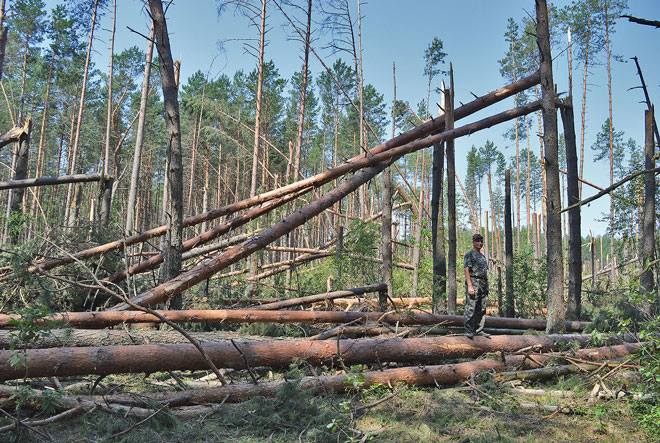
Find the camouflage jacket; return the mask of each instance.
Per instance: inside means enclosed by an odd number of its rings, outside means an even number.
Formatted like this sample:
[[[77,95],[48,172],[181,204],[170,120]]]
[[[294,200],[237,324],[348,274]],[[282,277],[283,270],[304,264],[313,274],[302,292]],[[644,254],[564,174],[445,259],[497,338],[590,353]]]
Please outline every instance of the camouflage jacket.
[[[488,289],[488,263],[486,257],[481,253],[472,249],[464,255],[464,267],[469,269],[472,280],[472,284],[475,289],[482,288]]]

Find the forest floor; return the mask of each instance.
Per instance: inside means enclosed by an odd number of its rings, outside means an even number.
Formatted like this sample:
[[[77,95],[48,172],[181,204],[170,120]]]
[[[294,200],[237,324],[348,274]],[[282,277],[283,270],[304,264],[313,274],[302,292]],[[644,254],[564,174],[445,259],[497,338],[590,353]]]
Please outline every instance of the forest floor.
[[[525,383],[525,387],[568,393],[566,398],[553,396],[527,396],[511,391],[508,384],[496,384],[487,377],[480,377],[461,387],[445,389],[398,387],[377,386],[347,394],[318,396],[301,390],[293,383],[285,384],[277,398],[256,398],[240,404],[225,404],[214,414],[191,419],[178,419],[163,411],[148,420],[114,415],[103,412],[91,412],[78,418],[39,429],[57,442],[251,442],[366,442],[512,442],[561,441],[582,442],[605,441],[610,442],[653,441],[652,437],[641,428],[636,411],[639,403],[628,396],[618,400],[589,400],[593,384],[586,376],[574,375],[545,384]],[[633,373],[623,373],[607,381],[611,389],[643,390],[643,386],[633,386],[637,379]],[[0,441],[48,441],[32,431],[24,430],[19,434],[0,434]],[[139,377],[116,376],[115,382],[133,383],[132,390],[140,385]],[[562,406],[562,412],[551,412],[545,407]]]

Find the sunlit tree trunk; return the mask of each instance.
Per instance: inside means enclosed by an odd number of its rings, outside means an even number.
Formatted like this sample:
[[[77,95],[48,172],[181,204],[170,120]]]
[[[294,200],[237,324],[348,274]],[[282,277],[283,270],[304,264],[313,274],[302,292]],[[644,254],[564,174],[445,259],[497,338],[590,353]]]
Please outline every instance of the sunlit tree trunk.
[[[96,0],[93,5],[91,19],[90,28],[87,45],[85,62],[83,70],[83,76],[78,111],[73,140],[73,144],[68,146],[70,146],[68,155],[70,171],[71,174],[76,173],[76,166],[79,153],[80,138],[84,114],[86,93],[89,74],[90,61],[96,23],[99,0]],[[77,212],[77,199],[73,196],[78,193],[74,192],[74,188],[78,188],[80,186],[75,184],[70,184],[67,188],[67,194],[65,206],[65,224],[70,227],[76,224]]]
[[[168,203],[166,207],[168,232],[165,236],[164,263],[161,269],[161,279],[164,281],[172,279],[180,273],[182,260],[183,226],[183,177],[182,170],[180,120],[178,94],[178,84],[170,44],[167,25],[161,0],[148,0],[156,39],[156,45],[160,61],[160,73],[165,111],[165,125],[168,137],[167,156],[169,158],[167,174],[168,178],[167,188],[168,198]],[[176,309],[181,307],[181,299],[178,295],[171,301],[171,307]]]
[[[146,115],[150,84],[151,66],[153,55],[154,28],[152,26],[147,44],[147,48],[141,93],[138,123],[136,130],[136,138],[133,159],[127,206],[127,212],[125,228],[126,235],[132,235],[135,224],[135,210],[139,179],[142,156],[142,150],[144,142],[144,131],[146,119]]]

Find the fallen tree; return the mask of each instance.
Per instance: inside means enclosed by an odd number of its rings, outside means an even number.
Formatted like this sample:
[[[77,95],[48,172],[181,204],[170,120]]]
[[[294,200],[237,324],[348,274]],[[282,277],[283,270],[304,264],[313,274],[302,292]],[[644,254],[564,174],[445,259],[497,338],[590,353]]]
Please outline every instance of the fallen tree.
[[[137,304],[149,305],[162,302],[205,280],[217,272],[263,248],[277,239],[285,235],[339,201],[348,194],[354,191],[377,175],[394,161],[404,155],[447,140],[467,135],[479,130],[534,112],[541,107],[538,101],[478,121],[461,127],[423,138],[372,156],[362,157],[352,163],[359,169],[351,178],[346,180],[319,198],[313,201],[251,239],[239,245],[233,247],[198,266],[135,297],[132,301]],[[115,310],[128,310],[128,305],[124,303],[111,308]]]
[[[34,187],[56,185],[72,183],[77,183],[98,182],[106,180],[112,180],[111,176],[104,176],[98,173],[92,174],[80,174],[57,176],[46,176],[30,179],[12,180],[0,182],[0,190]]]
[[[351,296],[357,296],[369,293],[387,291],[387,285],[383,283],[379,283],[379,284],[358,288],[329,292],[284,300],[273,303],[263,304],[258,307],[259,310],[277,310],[290,307],[307,305],[318,302],[331,300]]]
[[[548,351],[562,344],[574,343],[580,345],[588,343],[590,335],[502,336],[487,337],[457,337],[397,338],[318,341],[302,339],[294,340],[228,340],[202,345],[205,353],[217,367],[242,369],[259,366],[285,368],[295,361],[304,361],[314,366],[339,364],[346,365],[377,362],[436,363],[444,359],[463,358],[473,358],[491,352],[512,352],[532,348],[538,351]],[[53,349],[28,349],[17,351],[0,350],[0,380],[34,377],[68,376],[94,374],[99,375],[125,373],[150,373],[160,371],[207,369],[209,364],[192,344],[161,344],[155,345],[111,346],[78,348],[74,347],[64,347]]]
[[[44,348],[77,347],[152,344],[167,344],[190,343],[188,339],[176,331],[166,330],[140,329],[132,329],[128,330],[122,329],[109,330],[89,329],[51,329],[46,333],[27,341],[21,341],[13,331],[0,330],[0,349]],[[211,332],[189,332],[187,333],[201,343],[216,342],[239,337],[239,333],[224,331],[215,331]]]
[[[232,204],[184,219],[183,226],[189,227],[227,215],[288,194],[321,186],[349,172],[356,170],[352,163],[364,156],[361,154],[348,160],[343,164],[313,176]],[[143,242],[155,237],[164,235],[167,231],[167,227],[163,225],[138,234],[74,253],[72,257],[65,257],[41,261],[28,268],[28,272],[46,271],[62,265],[73,263],[77,259],[85,259],[127,246]],[[531,75],[488,93],[454,110],[454,120],[459,120],[529,88],[539,83],[540,75],[536,72]],[[427,121],[416,127],[378,145],[368,151],[368,157],[388,150],[444,129],[444,119],[436,118]]]
[[[83,347],[123,345],[191,343],[177,331],[165,330],[141,329],[113,329],[109,330],[91,329],[51,329],[47,333],[27,341],[20,341],[17,334],[10,330],[0,330],[0,349],[36,349],[66,347]],[[393,325],[383,325],[373,324],[358,326],[339,326],[308,338],[318,340],[336,337],[349,338],[395,334],[400,337],[458,334],[463,334],[463,329],[458,327],[428,326],[401,327]],[[234,331],[212,331],[210,332],[189,332],[188,334],[201,343],[219,342],[224,340],[249,338]],[[484,328],[486,332],[493,335],[522,335],[525,330]],[[259,339],[259,337],[248,337],[252,339]]]
[[[255,309],[219,310],[172,310],[156,311],[161,315],[172,322],[211,323],[345,323],[361,320],[394,325],[428,325],[463,326],[464,318],[458,315],[436,315],[421,311],[389,312],[364,312],[281,310],[274,311]],[[99,312],[69,312],[54,314],[34,321],[38,325],[62,323],[72,327],[87,328],[100,328],[125,323],[161,323],[158,317],[139,311],[101,311]],[[527,319],[485,316],[485,327],[504,329],[526,329],[545,330],[546,320]],[[565,323],[565,330],[579,332],[587,326],[589,322],[570,321]],[[0,314],[0,327],[10,327],[12,322],[21,319],[19,315]]]
[[[377,384],[388,386],[394,386],[399,383],[422,386],[450,386],[468,379],[478,373],[488,371],[499,372],[515,369],[538,368],[556,360],[560,361],[567,354],[546,355],[540,354],[506,356],[498,359],[486,359],[454,364],[395,368],[376,371],[359,372],[362,389]],[[63,407],[67,408],[76,407],[75,401],[91,404],[102,402],[106,404],[120,404],[126,406],[158,405],[172,407],[223,402],[241,402],[257,396],[274,396],[286,382],[278,381],[255,384],[236,384],[200,389],[186,390],[174,393],[161,392],[136,395],[126,394],[114,394],[99,396],[63,396]],[[305,377],[294,382],[301,388],[318,393],[343,392],[354,388],[355,374],[342,374],[333,376]],[[625,358],[639,349],[639,343],[623,345],[579,350],[572,355],[585,360],[595,361]],[[17,387],[0,386],[0,397],[10,397],[15,394]],[[38,391],[33,391],[32,398],[41,398]]]
[[[198,235],[183,242],[183,252],[187,252],[198,246],[205,244],[218,237],[232,230],[244,225],[254,219],[297,198],[301,193],[294,193],[284,197],[270,201],[262,206],[252,208],[245,212]],[[123,271],[120,271],[104,279],[103,282],[108,282],[117,283],[130,276],[150,271],[163,263],[164,257],[161,253],[134,265]]]
[[[161,315],[172,322],[211,323],[345,323],[361,320],[394,325],[430,325],[463,326],[464,318],[458,315],[438,315],[413,310],[402,312],[364,312],[281,310],[273,311],[257,308],[250,309],[222,310],[174,310],[156,311]],[[87,328],[101,328],[122,323],[161,323],[158,317],[139,311],[101,311],[99,312],[69,312],[54,314],[34,321],[39,325],[61,323],[72,327]],[[546,320],[527,319],[485,316],[485,327],[504,329],[526,329],[545,330]],[[566,321],[564,330],[576,332],[583,330],[590,322]],[[0,314],[0,327],[10,327],[12,322],[21,319],[20,315],[12,314]]]

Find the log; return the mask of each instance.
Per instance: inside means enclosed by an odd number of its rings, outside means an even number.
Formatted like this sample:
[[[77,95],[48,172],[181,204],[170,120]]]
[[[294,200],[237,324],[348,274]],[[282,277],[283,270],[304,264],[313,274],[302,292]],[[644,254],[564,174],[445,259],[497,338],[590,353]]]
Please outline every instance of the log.
[[[393,297],[390,302],[394,304],[394,306],[399,307],[409,308],[421,306],[430,306],[432,302],[432,297]],[[343,309],[349,309],[355,305],[366,305],[373,308],[379,308],[379,298],[373,298],[355,299],[351,298],[339,298],[332,301],[334,304]]]
[[[432,364],[444,359],[465,358],[474,358],[489,352],[512,352],[533,347],[539,352],[551,350],[559,345],[571,343],[588,344],[589,335],[525,336],[459,337],[398,338],[318,341],[310,340],[227,340],[220,342],[202,344],[205,352],[217,367],[241,369],[260,366],[286,368],[295,361],[303,360],[314,366],[331,365],[338,362],[344,365],[379,362],[392,362]],[[198,370],[208,368],[208,363],[192,344],[161,344],[155,345],[111,346],[78,348],[74,347],[64,347],[53,349],[28,349],[19,351],[20,361],[12,363],[16,351],[0,350],[0,380],[7,380],[31,377],[53,377],[95,374],[144,373],[178,370]]]
[[[629,15],[621,15],[621,18],[627,18],[629,22],[635,23],[637,24],[649,26],[657,28],[660,28],[660,21],[641,18]]]
[[[229,247],[242,242],[246,240],[257,233],[259,231],[253,231],[237,235],[222,241],[212,244],[196,248],[183,254],[182,258],[184,261],[222,249]]]
[[[218,237],[232,230],[244,225],[250,221],[298,197],[300,193],[294,193],[279,199],[272,200],[262,206],[252,208],[244,213],[239,215],[204,232],[183,242],[183,252],[187,252],[200,245],[205,244]],[[164,258],[161,253],[130,267],[126,270],[118,272],[101,281],[106,282],[117,283],[132,275],[147,272],[157,267],[163,262]]]
[[[0,190],[14,189],[32,187],[56,185],[72,183],[83,183],[104,181],[102,174],[95,173],[93,174],[80,174],[57,176],[46,176],[30,179],[12,180],[0,182]],[[113,178],[107,175],[104,180],[111,180]]]
[[[176,331],[162,330],[136,329],[127,330],[119,329],[115,330],[81,329],[53,329],[29,342],[19,342],[11,331],[0,330],[0,349],[43,348],[74,347],[81,347],[147,344],[168,344],[191,343],[188,339]],[[235,332],[221,331],[211,332],[188,332],[192,337],[202,343],[217,342],[230,339],[239,338],[239,334]]]
[[[486,359],[461,363],[420,367],[405,367],[375,371],[360,372],[361,388],[367,388],[376,384],[391,386],[401,383],[420,386],[450,386],[466,380],[480,372],[491,371],[500,373],[513,368],[539,368],[538,364],[548,364],[551,360],[550,356],[533,354],[529,357],[523,356],[507,356],[502,359]],[[166,404],[170,407],[223,402],[241,402],[257,396],[273,397],[286,382],[277,381],[257,384],[234,384],[225,386],[186,390],[175,393],[160,392],[144,393],[139,396],[127,394],[114,394],[99,396],[64,396],[65,407],[71,407],[71,400],[76,399],[90,403],[103,402],[128,406],[152,405],[154,403]],[[317,393],[344,392],[355,388],[354,384],[355,374],[342,374],[330,376],[305,377],[295,382],[300,388]],[[589,349],[577,352],[587,354],[592,358],[607,359],[624,357],[637,350],[637,345],[618,346]],[[0,397],[9,397],[15,394],[16,387],[0,386]],[[31,398],[43,398],[36,390]]]
[[[580,368],[574,365],[563,365],[559,366],[555,366],[532,369],[509,371],[500,373],[495,376],[495,380],[499,382],[503,382],[515,380],[530,381],[546,380],[565,375],[582,372]],[[584,369],[596,369],[597,365],[580,364]]]
[[[295,229],[334,204],[350,193],[354,191],[377,175],[394,161],[404,155],[451,138],[457,138],[536,111],[541,106],[537,101],[461,127],[409,143],[369,157],[361,157],[350,164],[361,170],[335,188],[264,231],[252,239],[234,247],[198,266],[135,297],[132,301],[137,304],[150,305],[164,301],[207,279],[214,274],[236,262],[247,257]],[[113,310],[128,310],[128,304],[118,304]]]
[[[657,175],[660,171],[660,167],[656,167],[654,168],[646,169],[641,171],[637,171],[623,178],[612,185],[604,189],[598,193],[588,198],[582,200],[574,204],[570,205],[565,208],[561,209],[560,213],[566,212],[589,203],[601,197],[610,193],[619,187],[631,180],[641,175],[649,174],[653,174]]]
[[[250,198],[184,219],[183,226],[188,227],[245,209],[294,192],[309,190],[329,182],[354,169],[346,169],[344,165],[349,165],[355,160],[363,157],[363,153],[344,162],[343,169],[337,167],[280,188],[260,194]],[[529,88],[539,83],[540,75],[536,73],[488,93],[454,110],[454,117],[457,121]],[[369,151],[370,154],[377,154],[388,150],[393,147],[402,145],[429,134],[444,129],[444,119],[439,118],[429,120],[418,126],[376,146]],[[167,227],[163,225],[136,235],[97,246],[74,254],[76,259],[85,259],[127,246],[146,241],[152,238],[164,235],[167,231]],[[34,272],[39,269],[48,270],[58,266],[75,262],[71,256],[39,262],[29,268],[27,272]]]
[[[390,335],[395,334],[400,337],[422,336],[433,335],[463,335],[464,329],[460,327],[445,327],[427,326],[411,327],[379,326],[373,324],[362,326],[339,326],[320,333],[309,338],[317,340],[327,339],[339,336],[343,338],[354,338],[367,336]],[[484,328],[484,332],[493,335],[523,335],[526,331],[511,329],[500,329]]]
[[[127,330],[121,329],[102,330],[96,329],[51,329],[47,333],[27,342],[17,341],[16,335],[10,330],[0,330],[0,349],[22,349],[26,348],[37,349],[67,347],[83,347],[152,344],[168,344],[191,343],[178,332],[169,330],[134,329]],[[366,326],[339,326],[309,338],[317,340],[340,336],[344,338],[352,338],[383,335],[397,333],[400,337],[417,335],[422,336],[431,335],[436,336],[454,334],[462,335],[463,329],[459,327],[452,328],[431,326],[413,327],[379,326],[374,323]],[[212,331],[210,332],[188,332],[192,337],[201,343],[212,343],[231,339],[246,338],[246,336],[234,331]],[[494,335],[523,335],[525,330],[484,328],[485,332]],[[260,339],[260,337],[249,337],[255,339]]]
[[[263,310],[258,307],[252,309],[226,310],[173,310],[159,311],[157,312],[172,322],[209,323],[256,323],[265,322],[288,323],[346,323],[359,320],[376,321],[387,324],[414,325],[426,325],[463,326],[464,316],[452,315],[436,315],[421,311],[411,311],[395,313],[377,312],[310,311]],[[34,322],[39,325],[57,323],[65,324],[71,327],[88,328],[101,328],[122,323],[161,323],[160,318],[141,311],[103,311],[101,312],[69,312],[53,314]],[[546,324],[544,320],[497,317],[486,316],[485,326],[491,328],[545,330]],[[10,327],[13,321],[20,319],[19,315],[0,314],[0,327]],[[580,331],[591,323],[572,321],[565,324],[566,331]]]
[[[273,303],[263,304],[258,307],[259,310],[276,310],[296,306],[306,305],[322,301],[326,301],[349,296],[357,296],[368,293],[385,291],[387,289],[387,285],[383,283],[373,285],[364,287],[324,293],[301,297],[284,300]]]

